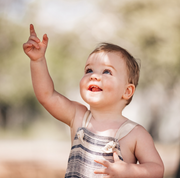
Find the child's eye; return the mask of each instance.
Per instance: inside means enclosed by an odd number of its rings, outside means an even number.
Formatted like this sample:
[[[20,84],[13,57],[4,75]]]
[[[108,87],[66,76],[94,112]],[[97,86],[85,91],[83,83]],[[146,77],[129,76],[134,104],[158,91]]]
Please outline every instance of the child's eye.
[[[112,75],[112,72],[110,70],[106,69],[103,71],[103,74],[108,74]]]
[[[88,69],[84,72],[87,74],[88,73],[92,73],[94,71],[92,69]]]

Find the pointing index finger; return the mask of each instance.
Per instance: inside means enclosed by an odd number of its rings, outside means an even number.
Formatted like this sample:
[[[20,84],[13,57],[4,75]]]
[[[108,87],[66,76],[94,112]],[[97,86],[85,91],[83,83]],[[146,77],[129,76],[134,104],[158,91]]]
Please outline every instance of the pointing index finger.
[[[30,26],[30,36],[37,36],[33,25],[31,23]]]

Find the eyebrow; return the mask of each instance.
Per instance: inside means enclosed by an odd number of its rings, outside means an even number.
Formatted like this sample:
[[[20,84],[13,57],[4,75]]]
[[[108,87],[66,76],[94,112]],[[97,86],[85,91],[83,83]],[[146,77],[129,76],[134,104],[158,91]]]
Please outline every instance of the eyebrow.
[[[116,69],[111,65],[106,64],[104,65],[112,68],[116,71]]]
[[[110,67],[114,69],[116,72],[116,70],[112,65],[106,64],[104,66]],[[90,63],[86,65],[84,69],[85,69],[92,64],[90,64]]]
[[[88,66],[91,64],[86,64],[88,65],[85,65],[84,69]]]

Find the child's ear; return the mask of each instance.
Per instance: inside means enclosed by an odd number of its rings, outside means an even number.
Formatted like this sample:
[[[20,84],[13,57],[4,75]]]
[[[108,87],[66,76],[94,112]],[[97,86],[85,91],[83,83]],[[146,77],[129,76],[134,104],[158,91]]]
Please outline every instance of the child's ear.
[[[132,84],[128,84],[124,93],[122,97],[122,98],[126,100],[130,99],[133,95],[135,91],[135,86]]]

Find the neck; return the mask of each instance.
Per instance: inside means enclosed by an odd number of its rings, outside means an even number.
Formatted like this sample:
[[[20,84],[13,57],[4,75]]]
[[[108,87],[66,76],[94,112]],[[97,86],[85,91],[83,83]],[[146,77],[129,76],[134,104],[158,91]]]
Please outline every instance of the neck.
[[[123,116],[122,117],[122,112],[118,110],[115,111],[117,112],[110,110],[100,110],[91,107],[90,109],[92,114],[92,117],[90,122],[88,126],[88,129],[94,133],[98,134],[102,134],[108,136],[112,136],[114,137],[117,130],[120,126],[121,125],[128,119]]]
[[[106,122],[110,122],[124,120],[124,117],[122,115],[122,110],[118,109],[112,109],[108,108],[110,109],[105,108],[107,109],[103,108],[98,108],[90,107],[91,112],[93,117],[96,121],[103,122],[101,121]]]

